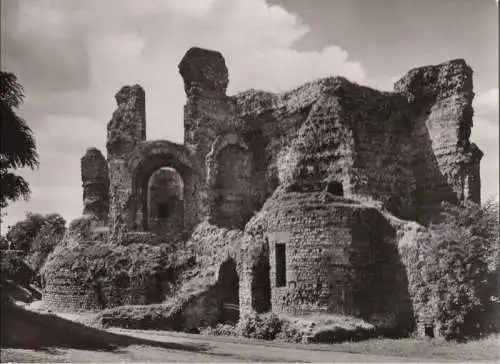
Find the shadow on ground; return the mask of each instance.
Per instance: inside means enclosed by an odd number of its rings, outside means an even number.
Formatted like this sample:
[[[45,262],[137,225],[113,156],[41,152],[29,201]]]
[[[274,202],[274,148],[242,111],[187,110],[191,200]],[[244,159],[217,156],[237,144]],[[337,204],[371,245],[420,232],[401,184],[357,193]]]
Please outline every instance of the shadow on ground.
[[[57,350],[66,348],[118,352],[123,348],[132,345],[142,345],[174,350],[180,350],[201,353],[207,352],[210,348],[205,344],[187,344],[159,342],[152,340],[142,339],[108,332],[70,321],[51,314],[43,314],[27,310],[14,304],[8,296],[2,294],[1,301],[1,336],[0,347],[5,348],[15,348],[41,350],[57,355]]]

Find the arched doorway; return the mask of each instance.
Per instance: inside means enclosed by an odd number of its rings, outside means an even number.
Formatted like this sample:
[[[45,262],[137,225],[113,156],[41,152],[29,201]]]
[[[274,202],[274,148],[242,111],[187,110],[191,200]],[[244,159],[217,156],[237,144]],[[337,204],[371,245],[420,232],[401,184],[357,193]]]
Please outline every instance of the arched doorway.
[[[174,238],[182,234],[184,214],[184,209],[183,192],[184,188],[182,178],[178,172],[174,169],[169,167],[162,167],[152,173],[148,183],[147,198],[147,224],[146,229],[169,237]]]
[[[134,197],[132,206],[133,212],[134,229],[142,231],[151,231],[175,239],[182,238],[185,232],[193,228],[198,219],[198,209],[192,207],[196,202],[196,176],[191,158],[184,146],[166,141],[149,141],[140,145],[134,153],[129,165],[133,178],[132,192]]]
[[[218,321],[222,323],[227,323],[234,324],[238,322],[239,318],[239,280],[236,263],[231,258],[222,264],[219,270],[219,275],[217,283],[217,289],[220,300]]]

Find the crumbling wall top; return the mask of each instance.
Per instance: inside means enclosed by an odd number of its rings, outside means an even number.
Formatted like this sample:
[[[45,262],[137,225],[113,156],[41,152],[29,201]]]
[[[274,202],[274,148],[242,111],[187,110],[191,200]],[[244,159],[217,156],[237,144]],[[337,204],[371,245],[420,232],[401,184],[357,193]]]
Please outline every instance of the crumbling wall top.
[[[145,90],[139,85],[124,86],[114,95],[118,106],[114,112],[112,118],[108,124],[107,128],[108,132],[107,142],[107,146],[108,157],[121,156],[125,155],[131,152],[136,144],[140,141],[146,139],[146,121],[145,98]]]
[[[473,95],[472,70],[463,59],[455,59],[436,65],[426,66],[413,69],[394,84],[394,91],[400,93],[407,95],[409,101],[412,102],[416,99],[432,102],[449,97],[455,94],[465,93],[471,102]]]
[[[105,158],[99,149],[91,147],[87,149],[85,154],[81,159],[81,171],[83,183],[87,180],[93,180],[97,178],[102,178],[107,179],[107,163]]]
[[[180,74],[183,78],[185,87],[185,92],[188,97],[205,93],[219,95],[225,95],[228,83],[228,72],[224,58],[221,53],[196,47],[193,47],[188,50],[178,66]]]
[[[122,87],[115,95],[115,98],[118,106],[125,106],[126,103],[130,103],[132,107],[133,106],[144,104],[145,100],[145,91],[140,85],[136,84],[137,85],[129,86],[127,85]]]
[[[108,193],[109,185],[109,180],[107,162],[102,153],[96,148],[88,148],[85,154],[81,159],[81,174],[83,189],[83,203],[84,207],[83,212],[84,215],[90,214],[95,216],[102,221],[106,221],[109,210],[109,197]]]

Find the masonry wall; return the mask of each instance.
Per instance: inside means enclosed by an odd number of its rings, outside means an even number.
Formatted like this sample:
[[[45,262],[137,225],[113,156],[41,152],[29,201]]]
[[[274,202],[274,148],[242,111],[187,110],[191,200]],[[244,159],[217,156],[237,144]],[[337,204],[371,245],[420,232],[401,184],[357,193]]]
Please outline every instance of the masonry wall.
[[[398,216],[409,217],[414,211],[414,181],[410,155],[412,148],[410,137],[411,128],[408,116],[405,112],[406,101],[402,96],[378,91],[351,83],[343,78],[337,77],[312,82],[286,93],[278,94],[251,91],[235,95],[238,114],[245,122],[243,133],[254,154],[256,182],[254,186],[255,205],[260,207],[279,184],[292,185],[303,191],[320,191],[331,181],[341,182],[346,196],[377,200]]]
[[[252,170],[251,161],[246,150],[237,145],[229,145],[222,149],[216,157],[216,161],[218,169],[214,186],[214,214],[212,220],[219,226],[223,227],[243,229],[245,225],[252,215],[251,194],[251,177]]]
[[[136,239],[151,245],[161,242],[161,234],[181,235],[195,247],[200,270],[214,270],[228,258],[236,260],[239,279],[239,302],[242,310],[272,310],[291,313],[322,312],[350,314],[371,320],[409,317],[407,287],[394,242],[394,231],[380,212],[385,210],[400,218],[426,224],[435,220],[442,201],[480,200],[479,162],[483,153],[468,140],[472,123],[472,72],[462,59],[413,70],[395,84],[395,92],[382,92],[352,83],[341,77],[331,77],[308,83],[290,91],[277,94],[252,90],[229,97],[226,93],[229,77],[223,56],[218,52],[191,47],[178,65],[187,98],[184,110],[184,146],[164,140],[146,141],[144,90],[139,86],[125,86],[116,94],[117,108],[108,126],[107,163],[109,178],[109,241],[130,247]],[[148,180],[155,170],[166,166],[176,169],[183,179],[184,218],[162,227],[147,210]],[[118,282],[102,284],[98,290],[101,299],[113,305],[125,302],[149,302],[154,279],[150,277],[133,290],[133,298]],[[276,287],[276,243],[285,244],[286,282],[285,287]],[[68,297],[86,296],[79,304],[88,306],[96,300],[89,286],[67,283]],[[99,195],[102,186],[92,175],[83,189],[85,196]],[[48,286],[48,297],[64,296],[56,290],[65,283],[55,279]],[[253,241],[258,248],[249,260],[243,259]],[[212,278],[200,280],[205,289],[214,282],[214,272]],[[258,220],[258,233],[250,233]],[[235,246],[241,239],[246,246]],[[163,199],[159,193],[155,203]],[[271,298],[265,292],[269,287]]]
[[[112,241],[119,241],[123,238],[123,234],[130,230],[133,224],[133,218],[130,207],[133,202],[132,190],[134,185],[128,167],[128,159],[138,143],[146,139],[146,126],[145,95],[144,90],[138,85],[122,87],[115,96],[117,107],[107,127],[107,153],[109,176],[109,193],[110,203],[109,216],[110,236]]]
[[[435,218],[442,200],[454,202],[470,199],[476,202],[480,202],[480,181],[478,177],[479,164],[482,154],[475,145],[469,141],[473,113],[472,102],[474,96],[472,82],[472,70],[463,60],[457,59],[442,64],[413,69],[395,84],[395,91],[405,96],[408,102],[408,109],[411,113],[412,130],[411,135],[415,148],[411,154],[417,189],[416,197],[419,210],[419,221],[426,223]]]
[[[270,276],[272,311],[297,315],[316,312],[352,315],[371,321],[382,322],[392,328],[410,323],[411,307],[404,274],[404,269],[399,260],[394,232],[391,226],[376,209],[363,206],[351,200],[324,193],[310,193],[288,192],[278,190],[265,205],[260,215],[267,222],[266,233],[269,246]],[[284,286],[277,286],[276,244],[285,244],[286,254],[286,282]]]

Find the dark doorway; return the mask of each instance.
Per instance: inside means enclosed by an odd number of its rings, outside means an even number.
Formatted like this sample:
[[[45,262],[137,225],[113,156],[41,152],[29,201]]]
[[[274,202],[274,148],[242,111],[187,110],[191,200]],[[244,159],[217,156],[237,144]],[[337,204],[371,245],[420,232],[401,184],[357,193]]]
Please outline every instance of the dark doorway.
[[[281,243],[276,243],[275,248],[276,257],[275,255],[276,268],[276,287],[281,287],[286,286],[286,245]]]
[[[222,264],[219,271],[218,289],[221,300],[218,321],[222,323],[227,323],[234,324],[238,322],[239,318],[239,278],[237,273],[236,264],[231,258]]]
[[[271,296],[270,277],[269,272],[270,270],[268,253],[267,255],[262,254],[259,259],[253,270],[252,293],[252,308],[258,313],[268,312],[271,308]]]
[[[430,338],[434,338],[434,327],[431,325],[427,325],[424,330],[425,334],[425,336]]]
[[[146,193],[145,216],[145,229],[157,233],[174,240],[180,236],[184,227],[184,182],[177,170],[169,167],[163,167],[154,171],[149,178]]]
[[[342,183],[336,181],[332,181],[327,183],[326,190],[327,192],[337,196],[344,196]]]
[[[158,218],[167,218],[169,215],[170,214],[169,209],[169,204],[165,202],[158,204]]]

